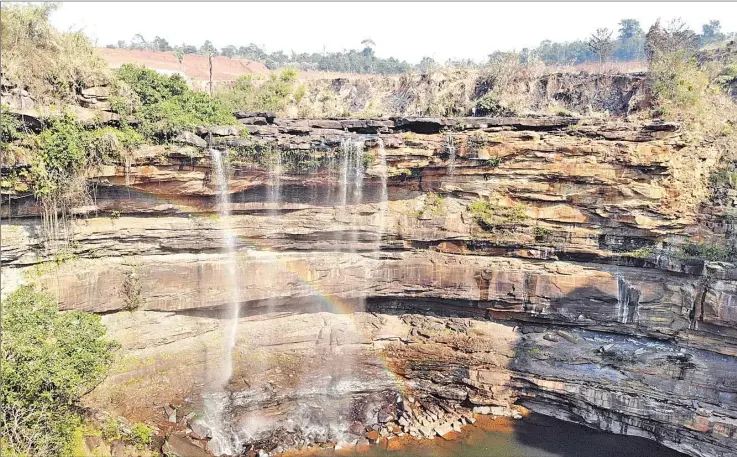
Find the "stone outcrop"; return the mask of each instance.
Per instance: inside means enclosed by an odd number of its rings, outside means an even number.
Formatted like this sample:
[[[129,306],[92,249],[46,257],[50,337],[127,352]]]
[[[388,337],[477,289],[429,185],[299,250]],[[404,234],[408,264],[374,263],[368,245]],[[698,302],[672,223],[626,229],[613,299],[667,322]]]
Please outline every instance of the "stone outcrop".
[[[232,212],[227,222],[235,234],[238,262],[240,319],[234,353],[234,373],[222,399],[231,425],[248,441],[265,448],[280,440],[285,446],[328,441],[363,442],[371,432],[437,436],[473,421],[472,412],[511,416],[517,405],[609,431],[644,436],[696,457],[727,457],[737,444],[737,267],[683,256],[677,248],[686,238],[701,235],[698,207],[706,197],[705,183],[721,152],[710,139],[692,138],[673,123],[606,122],[565,117],[485,118],[279,119],[269,113],[239,114],[247,136],[232,128],[197,129],[184,145],[147,146],[136,152],[130,165],[106,165],[90,178],[97,182],[94,207],[79,208],[74,240],[64,262],[48,263],[39,231],[39,208],[31,195],[19,195],[1,207],[3,282],[27,280],[42,284],[59,297],[62,308],[96,312],[123,347],[121,357],[105,382],[86,397],[86,404],[138,420],[163,420],[160,405],[176,404],[184,414],[200,410],[208,387],[222,362],[225,321],[230,300],[222,235],[224,217],[218,215],[211,154],[199,141],[211,136],[211,146],[228,152]],[[337,205],[341,179],[334,160],[349,141],[363,146],[367,156],[362,200]],[[386,158],[388,203],[382,211],[381,156]],[[280,201],[271,197],[278,178]],[[172,437],[169,446],[191,444]],[[281,160],[281,174],[275,173],[276,153]]]

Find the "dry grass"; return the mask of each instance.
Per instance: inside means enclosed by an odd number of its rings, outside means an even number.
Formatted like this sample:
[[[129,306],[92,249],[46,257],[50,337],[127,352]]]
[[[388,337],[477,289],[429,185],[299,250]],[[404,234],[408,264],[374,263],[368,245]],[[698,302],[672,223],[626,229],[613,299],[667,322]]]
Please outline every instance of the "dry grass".
[[[55,4],[28,5],[12,4],[3,4],[1,9],[2,57],[1,61],[3,78],[11,84],[28,89],[32,96],[44,102],[61,101],[74,101],[75,94],[82,88],[103,84],[107,82],[109,71],[104,61],[97,55],[93,46],[81,32],[60,33],[49,24],[48,16],[56,8]]]

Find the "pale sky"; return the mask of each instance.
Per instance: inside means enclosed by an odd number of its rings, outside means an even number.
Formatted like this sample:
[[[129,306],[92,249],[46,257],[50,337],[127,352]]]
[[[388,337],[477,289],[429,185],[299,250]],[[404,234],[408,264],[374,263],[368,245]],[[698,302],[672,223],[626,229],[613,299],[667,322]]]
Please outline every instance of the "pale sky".
[[[470,58],[482,62],[493,50],[510,50],[536,46],[541,40],[566,41],[585,38],[597,28],[606,27],[616,31],[618,21],[623,18],[639,19],[645,31],[659,16],[664,23],[674,17],[680,17],[699,33],[702,25],[712,19],[720,19],[723,32],[737,31],[737,3],[458,3],[217,3],[213,2],[191,3],[86,3],[64,3],[51,17],[52,24],[62,30],[82,30],[100,46],[124,40],[129,42],[135,33],[140,33],[149,41],[157,35],[167,39],[171,45],[185,43],[199,46],[209,38],[217,48],[230,44],[237,46],[254,43],[271,51],[319,52],[361,48],[360,42],[366,37],[375,40],[377,56],[394,57],[416,63],[425,55],[442,62],[450,58]]]

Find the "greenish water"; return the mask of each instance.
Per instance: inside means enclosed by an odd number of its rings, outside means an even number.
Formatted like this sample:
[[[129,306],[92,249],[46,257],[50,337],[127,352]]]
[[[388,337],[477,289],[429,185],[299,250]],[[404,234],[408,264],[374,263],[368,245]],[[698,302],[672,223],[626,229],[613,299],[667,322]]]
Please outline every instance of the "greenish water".
[[[410,443],[398,450],[387,450],[386,446],[377,445],[359,454],[363,456],[378,457],[388,456],[395,457],[685,457],[684,455],[646,439],[612,434],[598,431],[545,416],[533,414],[526,419],[509,423],[505,430],[495,431],[476,429],[460,436],[453,440],[436,439]]]

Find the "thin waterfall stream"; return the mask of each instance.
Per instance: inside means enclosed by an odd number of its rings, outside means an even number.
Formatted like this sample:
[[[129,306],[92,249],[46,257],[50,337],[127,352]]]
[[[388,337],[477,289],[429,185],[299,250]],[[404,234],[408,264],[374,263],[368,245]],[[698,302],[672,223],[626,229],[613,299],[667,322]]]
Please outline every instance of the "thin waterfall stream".
[[[228,186],[228,172],[223,153],[216,149],[210,149],[217,189],[217,205],[220,216],[220,230],[223,242],[223,250],[226,255],[225,261],[228,287],[230,292],[229,307],[225,311],[224,342],[223,355],[219,365],[219,370],[211,393],[205,397],[203,420],[204,424],[210,428],[213,437],[209,445],[210,450],[216,454],[235,454],[240,448],[239,436],[231,431],[231,427],[225,417],[229,400],[229,395],[226,389],[233,373],[233,354],[236,342],[240,303],[240,293],[238,275],[237,249],[235,236],[231,224],[231,204]]]

